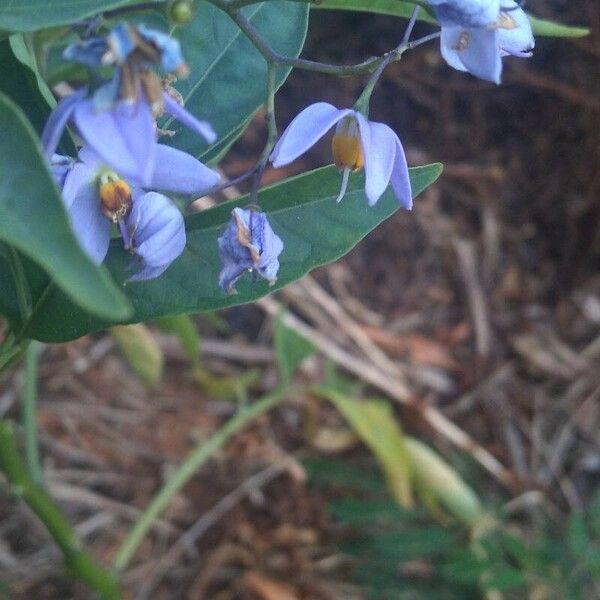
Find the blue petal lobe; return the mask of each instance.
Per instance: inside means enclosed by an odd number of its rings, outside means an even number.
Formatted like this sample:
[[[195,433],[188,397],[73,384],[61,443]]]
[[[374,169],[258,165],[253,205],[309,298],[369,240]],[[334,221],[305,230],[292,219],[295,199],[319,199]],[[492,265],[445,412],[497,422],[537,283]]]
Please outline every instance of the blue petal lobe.
[[[324,102],[318,102],[307,107],[296,116],[288,126],[275,146],[269,158],[275,167],[280,167],[290,163],[303,154],[318,141],[339,121],[347,115],[354,113],[352,109],[338,109],[332,105]]]
[[[92,182],[81,186],[72,201],[68,210],[69,215],[73,230],[82,248],[96,264],[101,264],[107,254],[110,238],[110,222],[101,212],[97,186]]]
[[[396,139],[396,150],[394,164],[390,181],[396,197],[403,207],[409,210],[412,210],[412,192],[408,167],[403,147],[399,139]]]
[[[131,233],[133,250],[141,262],[141,269],[127,281],[138,281],[156,277],[163,273],[170,265],[183,252],[186,242],[185,228],[182,214],[170,200],[161,194],[150,192],[134,198],[132,209],[126,220],[128,228]]]
[[[374,205],[387,188],[391,175],[394,163],[398,138],[391,128],[383,123],[369,122],[361,115],[359,115],[359,126],[361,130],[361,140],[363,136],[363,130],[369,129],[369,146],[365,153],[365,192],[370,206]]]
[[[204,191],[216,185],[220,180],[220,175],[203,164],[191,155],[166,145],[158,144],[157,149],[155,168],[150,187],[154,189],[185,194],[192,194]]]
[[[141,94],[137,101],[133,104],[120,101],[107,111],[97,111],[92,100],[81,101],[75,108],[74,116],[77,127],[85,140],[105,162],[123,176],[135,178],[141,185],[149,185],[155,165],[156,145],[155,136],[155,123],[150,108]]]
[[[41,142],[45,153],[49,158],[54,154],[60,142],[61,136],[77,105],[85,99],[86,90],[82,89],[61,100],[53,110],[49,116],[41,136]]]
[[[217,140],[217,135],[212,127],[208,122],[199,120],[195,117],[177,102],[167,93],[163,91],[164,111],[174,117],[187,127],[205,138],[208,143],[213,143]]]

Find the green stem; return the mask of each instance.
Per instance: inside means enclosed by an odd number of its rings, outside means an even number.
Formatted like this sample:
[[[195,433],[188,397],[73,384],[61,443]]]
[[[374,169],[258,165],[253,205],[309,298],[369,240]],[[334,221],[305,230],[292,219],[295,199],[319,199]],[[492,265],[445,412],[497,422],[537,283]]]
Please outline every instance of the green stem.
[[[155,521],[178,491],[187,483],[204,463],[209,459],[236,433],[257,417],[277,405],[285,396],[288,388],[277,390],[270,394],[265,396],[246,408],[242,409],[219,429],[213,436],[206,441],[197,445],[152,500],[122,544],[114,560],[114,568],[118,571],[122,571],[129,563],[143,539],[149,531]]]
[[[382,57],[374,57],[354,65],[335,65],[302,59],[283,56],[272,49],[263,38],[260,33],[246,17],[236,10],[229,9],[227,2],[221,0],[208,0],[213,4],[228,14],[246,36],[269,63],[277,65],[284,65],[315,72],[343,77],[372,72],[382,60]]]
[[[23,324],[16,336],[16,342],[21,343],[29,331],[29,329],[38,313],[49,297],[54,288],[54,284],[51,280],[46,286],[31,311],[27,319]]]
[[[11,332],[3,344],[0,345],[0,375],[2,375],[9,367],[20,359],[26,350],[31,340],[25,340],[18,343],[16,341],[13,334]]]
[[[22,399],[22,420],[25,433],[25,446],[26,460],[30,476],[36,484],[42,485],[43,481],[43,475],[40,461],[37,434],[37,418],[38,366],[40,347],[38,342],[32,342],[25,351],[25,378]]]
[[[116,578],[96,564],[84,550],[75,533],[49,495],[33,481],[20,457],[12,424],[6,421],[0,421],[0,467],[11,486],[11,491],[23,500],[41,520],[63,554],[66,566],[72,574],[93,589],[105,600],[117,600],[121,597]]]

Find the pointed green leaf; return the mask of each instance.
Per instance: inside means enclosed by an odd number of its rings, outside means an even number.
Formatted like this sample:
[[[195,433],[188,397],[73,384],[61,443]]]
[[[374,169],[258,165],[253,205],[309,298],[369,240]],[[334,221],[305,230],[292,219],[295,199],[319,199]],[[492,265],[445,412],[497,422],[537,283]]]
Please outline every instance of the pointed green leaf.
[[[133,3],[129,0],[51,0],[3,0],[0,4],[0,29],[11,31],[33,31],[44,28],[71,23],[94,15],[100,12]]]

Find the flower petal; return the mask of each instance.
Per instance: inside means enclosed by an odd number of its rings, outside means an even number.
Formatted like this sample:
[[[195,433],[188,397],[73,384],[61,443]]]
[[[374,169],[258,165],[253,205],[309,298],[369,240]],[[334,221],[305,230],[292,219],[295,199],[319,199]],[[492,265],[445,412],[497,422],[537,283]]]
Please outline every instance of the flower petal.
[[[85,97],[86,93],[86,89],[82,89],[64,98],[58,103],[49,116],[41,136],[41,142],[45,153],[49,158],[55,153],[67,123],[76,107]]]
[[[147,42],[153,45],[159,50],[160,54],[161,67],[168,72],[175,72],[181,69],[185,66],[185,62],[181,50],[179,41],[169,35],[153,29],[149,28],[142,24],[137,27],[138,34]]]
[[[57,154],[53,154],[50,160],[50,169],[57,187],[61,190],[63,189],[67,176],[73,168],[75,164],[74,160],[70,157]]]
[[[373,206],[384,192],[389,184],[394,162],[398,137],[390,127],[382,123],[370,122],[361,114],[357,112],[357,116],[363,145],[365,176],[365,191],[369,206]]]
[[[104,259],[107,253],[110,239],[110,221],[102,215],[100,208],[100,201],[97,186],[93,183],[87,183],[80,187],[68,210],[74,232],[82,248],[95,263],[100,264]],[[69,174],[72,175],[77,167]]]
[[[318,102],[307,107],[296,116],[288,126],[275,146],[271,154],[270,159],[274,167],[280,167],[293,161],[309,149],[321,138],[339,121],[345,116],[353,113],[353,109],[338,109],[332,105],[324,102]]]
[[[530,57],[535,46],[535,41],[529,20],[525,12],[517,6],[515,2],[509,0],[507,8],[512,9],[507,14],[514,22],[515,27],[503,28],[498,28],[498,40],[502,53],[510,55],[524,57]]]
[[[459,25],[463,27],[485,27],[495,22],[498,16],[500,9],[500,0],[428,0],[428,3],[433,6],[438,20],[442,26],[451,25]]]
[[[142,268],[138,273],[130,277],[128,281],[138,281],[158,277],[183,252],[186,242],[185,226],[182,214],[168,198],[155,192],[150,192],[134,198],[132,210],[126,220],[128,228],[131,233],[133,250],[140,260]]]
[[[456,62],[455,57],[460,61],[466,70],[476,77],[499,84],[502,70],[502,65],[497,31],[484,29],[466,29],[459,27],[442,27],[441,38],[441,47],[443,56],[450,66],[455,67]]]
[[[69,209],[79,194],[82,188],[93,185],[96,174],[95,170],[86,164],[78,162],[70,169],[66,176],[62,190],[62,197],[65,207]],[[100,202],[98,198],[97,202],[99,210]]]
[[[408,167],[403,147],[398,137],[396,140],[396,150],[394,164],[390,181],[396,197],[403,207],[409,210],[412,210],[412,192]]]
[[[217,135],[212,127],[208,122],[199,120],[195,117],[176,101],[167,93],[163,91],[163,97],[165,112],[174,117],[187,127],[205,138],[207,142],[211,144],[216,141]]]
[[[193,156],[169,146],[158,144],[157,148],[156,163],[150,186],[153,189],[186,194],[197,193],[208,189],[216,185],[220,180],[219,174],[204,165]]]
[[[155,123],[150,109],[145,98],[142,94],[134,104],[119,101],[109,111],[97,111],[92,100],[81,101],[75,108],[74,116],[77,127],[85,140],[110,167],[114,168],[121,176],[134,178],[142,185],[149,185],[155,165],[156,146],[155,133]]]

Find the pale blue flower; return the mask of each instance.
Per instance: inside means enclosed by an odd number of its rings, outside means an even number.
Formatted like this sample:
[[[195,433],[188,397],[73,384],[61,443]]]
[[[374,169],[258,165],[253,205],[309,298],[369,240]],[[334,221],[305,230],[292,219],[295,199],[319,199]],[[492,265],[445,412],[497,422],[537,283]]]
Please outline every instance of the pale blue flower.
[[[265,214],[252,208],[248,209],[235,208],[232,212],[232,216],[224,233],[218,239],[219,252],[222,264],[219,280],[219,284],[224,291],[230,294],[236,293],[235,284],[240,277],[246,272],[256,272],[268,281],[271,286],[275,283],[280,264],[278,258],[283,250],[283,242],[274,232],[269,223]]]
[[[345,193],[350,172],[358,170],[364,166],[365,174],[365,192],[370,206],[375,205],[390,183],[398,201],[407,209],[412,208],[412,195],[407,163],[402,145],[396,133],[385,124],[367,120],[360,112],[352,109],[339,109],[325,102],[319,102],[309,106],[298,114],[282,134],[271,155],[270,159],[275,167],[281,167],[293,161],[305,152],[326,134],[335,125],[336,131],[332,141],[332,151],[335,163],[342,172],[342,186],[337,201],[341,200]]]
[[[157,75],[148,69],[155,61],[166,70],[182,71],[185,66],[178,42],[165,34],[151,30],[141,25],[135,28],[123,23],[114,27],[106,38],[94,38],[69,46],[65,51],[65,57],[90,66],[115,65],[117,69],[111,81],[99,87],[92,93],[84,88],[60,101],[51,114],[42,133],[42,144],[48,157],[54,154],[67,124],[72,121],[88,146],[92,147],[105,163],[126,177],[136,179],[144,185],[150,185],[157,162],[156,116],[164,112],[174,117],[212,144],[217,137],[210,124],[196,118],[164,91]]]
[[[62,195],[76,236],[85,252],[99,265],[104,259],[109,247],[112,224],[118,225],[126,249],[133,253],[141,269],[129,281],[148,279],[160,275],[183,250],[185,243],[185,233],[182,214],[168,198],[154,192],[145,192],[143,182],[130,178],[126,180],[106,166],[102,158],[91,147],[84,147],[79,153],[79,161],[67,171],[62,190]],[[167,146],[156,144],[157,160],[150,188],[188,194],[214,187],[220,176],[189,155]]]
[[[523,57],[530,57],[535,44],[530,24],[526,14],[514,0],[504,0],[500,3],[486,2],[457,1],[436,3],[429,0],[433,6],[441,26],[441,53],[448,64],[458,70],[467,72],[482,79],[500,83],[502,71],[502,57],[508,55]],[[487,21],[496,10],[496,16],[491,22]],[[480,17],[475,16],[477,8],[481,9]]]

